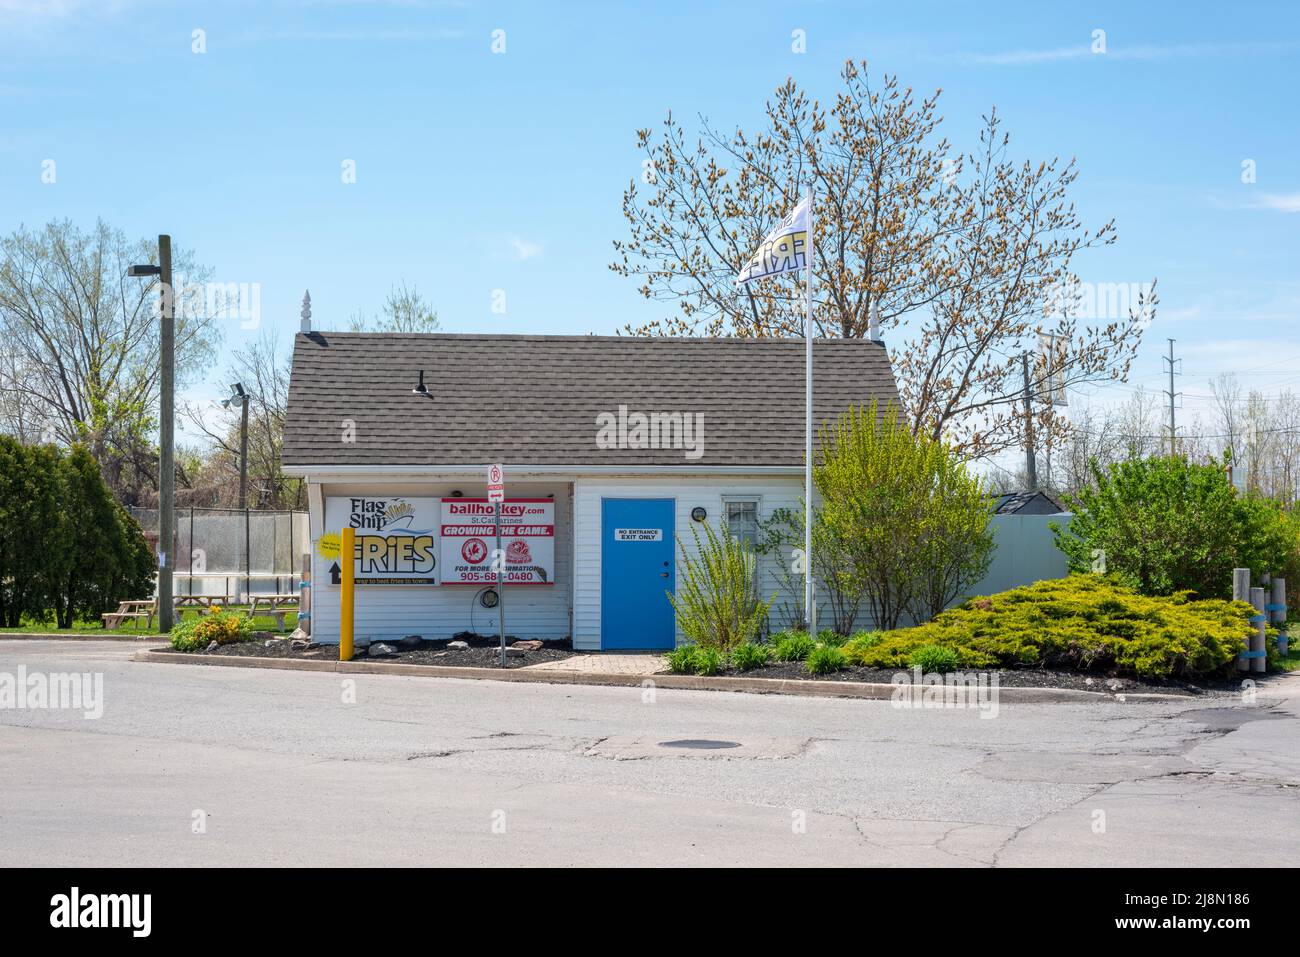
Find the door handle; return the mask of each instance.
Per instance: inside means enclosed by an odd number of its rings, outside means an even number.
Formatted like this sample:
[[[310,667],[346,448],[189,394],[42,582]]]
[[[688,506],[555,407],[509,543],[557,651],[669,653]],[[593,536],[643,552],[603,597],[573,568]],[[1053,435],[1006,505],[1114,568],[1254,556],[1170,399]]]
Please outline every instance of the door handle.
[[[669,573],[667,572],[662,572],[660,573],[661,577],[667,578],[669,577]]]

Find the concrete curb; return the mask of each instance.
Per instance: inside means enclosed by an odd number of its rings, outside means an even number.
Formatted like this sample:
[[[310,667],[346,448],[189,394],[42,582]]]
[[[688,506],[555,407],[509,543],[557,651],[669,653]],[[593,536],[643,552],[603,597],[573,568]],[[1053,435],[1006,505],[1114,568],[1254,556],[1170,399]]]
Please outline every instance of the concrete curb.
[[[79,641],[161,642],[167,643],[168,635],[122,633],[107,631],[102,633],[75,633],[65,632],[43,633],[0,633],[0,641],[11,640],[46,640]]]
[[[140,662],[356,674],[395,675],[534,683],[632,687],[640,687],[649,680],[656,688],[881,700],[890,700],[897,689],[892,684],[874,683],[660,674],[626,675],[554,670],[500,669],[358,661],[337,661],[207,655],[155,650],[137,652],[132,659]],[[1080,703],[1116,701],[1118,697],[1109,693],[1056,688],[998,687],[1000,702],[1039,703]],[[1124,700],[1196,701],[1192,696],[1151,693],[1124,694]]]

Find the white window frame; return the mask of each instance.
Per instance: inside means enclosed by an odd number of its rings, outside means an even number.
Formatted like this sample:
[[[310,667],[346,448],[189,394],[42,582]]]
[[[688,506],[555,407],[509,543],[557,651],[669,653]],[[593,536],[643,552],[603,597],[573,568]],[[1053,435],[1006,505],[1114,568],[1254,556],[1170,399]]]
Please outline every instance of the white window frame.
[[[721,496],[722,512],[721,520],[729,526],[727,507],[729,503],[753,503],[755,507],[755,535],[760,534],[763,517],[763,506],[762,495],[756,493],[751,495],[735,493],[729,493]],[[753,544],[756,549],[758,544],[757,538]]]

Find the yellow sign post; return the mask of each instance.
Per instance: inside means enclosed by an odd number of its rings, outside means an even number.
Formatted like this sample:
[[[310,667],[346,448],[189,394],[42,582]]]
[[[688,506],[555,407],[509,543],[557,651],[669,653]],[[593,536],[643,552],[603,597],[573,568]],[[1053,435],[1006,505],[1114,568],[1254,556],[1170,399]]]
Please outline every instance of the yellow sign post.
[[[349,661],[353,656],[355,552],[355,529],[346,526],[341,533],[339,562],[340,568],[340,642],[339,661]]]

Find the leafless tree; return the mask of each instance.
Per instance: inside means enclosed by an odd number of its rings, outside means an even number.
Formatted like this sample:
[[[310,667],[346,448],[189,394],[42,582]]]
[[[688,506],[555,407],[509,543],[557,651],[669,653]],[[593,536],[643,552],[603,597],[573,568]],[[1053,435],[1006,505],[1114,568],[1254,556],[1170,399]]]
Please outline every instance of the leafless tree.
[[[287,407],[290,360],[281,351],[273,334],[266,333],[257,342],[233,352],[225,373],[226,383],[239,382],[249,395],[249,467],[250,507],[269,509],[303,508],[305,504],[302,481],[284,476],[281,466],[284,421]],[[183,410],[184,417],[206,441],[208,449],[196,466],[192,484],[215,492],[209,505],[236,506],[240,461],[240,408],[234,405],[224,410],[215,403],[204,405],[188,403]]]
[[[150,432],[156,425],[159,374],[158,291],[144,280],[127,278],[126,269],[133,263],[156,261],[156,247],[147,241],[131,242],[101,220],[87,233],[69,221],[53,221],[37,231],[23,228],[0,240],[0,330],[4,338],[0,375],[0,426],[12,434],[60,443],[85,442],[120,500],[131,503],[143,487],[158,486]],[[176,327],[177,385],[193,380],[210,356],[220,334],[211,315],[178,309]],[[209,275],[187,250],[174,253],[174,273],[200,283]]]

